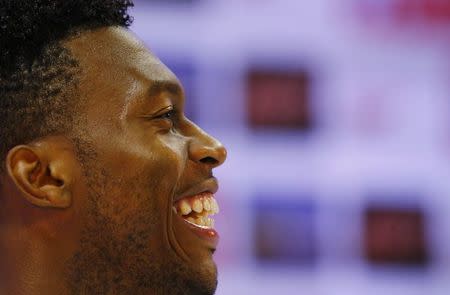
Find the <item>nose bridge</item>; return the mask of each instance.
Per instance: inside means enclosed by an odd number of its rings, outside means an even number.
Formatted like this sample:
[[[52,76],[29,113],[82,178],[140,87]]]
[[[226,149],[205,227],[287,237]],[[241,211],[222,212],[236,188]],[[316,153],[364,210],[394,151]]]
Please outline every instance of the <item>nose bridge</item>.
[[[221,142],[212,136],[207,133],[202,129],[198,126],[191,122],[192,124],[193,131],[191,135],[191,140],[189,146],[189,156],[192,160],[196,162],[206,164],[215,167],[220,166],[224,162],[226,158],[227,152],[225,148]]]

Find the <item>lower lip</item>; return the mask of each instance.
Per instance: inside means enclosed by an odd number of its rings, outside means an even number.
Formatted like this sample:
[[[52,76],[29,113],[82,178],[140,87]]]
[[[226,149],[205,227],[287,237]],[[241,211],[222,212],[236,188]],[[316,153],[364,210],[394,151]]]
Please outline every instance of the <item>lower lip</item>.
[[[193,233],[203,240],[207,242],[209,247],[210,246],[212,249],[216,249],[217,246],[219,241],[219,236],[216,230],[209,228],[204,227],[193,224],[192,223],[187,221],[182,218],[185,224],[187,224]]]

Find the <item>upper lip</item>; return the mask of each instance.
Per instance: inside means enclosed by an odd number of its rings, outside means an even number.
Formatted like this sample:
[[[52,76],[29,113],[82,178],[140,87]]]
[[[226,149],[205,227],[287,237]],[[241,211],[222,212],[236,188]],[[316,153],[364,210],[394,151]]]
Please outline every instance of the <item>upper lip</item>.
[[[204,192],[209,192],[213,194],[217,193],[218,187],[218,182],[216,178],[212,177],[204,181],[200,182],[195,185],[192,186],[182,193],[175,196],[174,202],[176,202],[184,198],[194,196]]]

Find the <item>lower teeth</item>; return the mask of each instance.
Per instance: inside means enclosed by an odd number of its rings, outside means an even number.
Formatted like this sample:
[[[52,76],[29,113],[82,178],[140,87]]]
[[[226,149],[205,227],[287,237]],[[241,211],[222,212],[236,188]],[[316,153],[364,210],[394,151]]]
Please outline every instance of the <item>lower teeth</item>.
[[[200,217],[196,218],[192,217],[189,217],[185,219],[191,223],[201,226],[212,227],[214,226],[214,220],[210,218],[206,217]]]

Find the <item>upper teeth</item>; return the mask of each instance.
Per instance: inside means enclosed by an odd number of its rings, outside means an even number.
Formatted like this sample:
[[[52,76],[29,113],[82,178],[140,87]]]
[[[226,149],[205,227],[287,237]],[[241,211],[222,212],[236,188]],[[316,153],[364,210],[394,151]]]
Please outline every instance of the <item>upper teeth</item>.
[[[193,211],[197,213],[206,213],[209,215],[213,215],[219,213],[219,207],[217,203],[212,194],[208,194],[210,195],[196,196],[187,199],[183,199],[178,202],[176,208],[178,213],[181,213],[181,215],[188,215]]]
[[[192,209],[188,202],[185,200],[181,200],[179,206],[179,212],[183,215],[189,215],[187,214],[191,213]]]
[[[174,208],[177,213],[182,216],[187,220],[198,225],[207,226],[212,226],[213,222],[210,222],[208,216],[213,215],[219,213],[219,207],[214,197],[211,193],[202,193],[202,194],[195,196],[183,199],[177,202]]]
[[[203,204],[202,200],[196,199],[195,199],[192,204],[192,210],[198,213],[201,213],[203,210]]]

